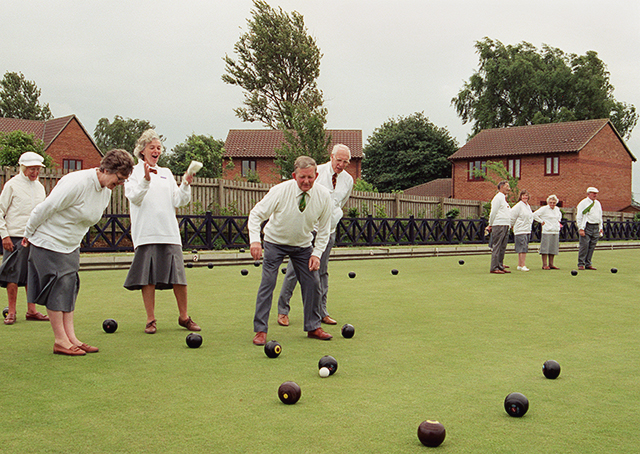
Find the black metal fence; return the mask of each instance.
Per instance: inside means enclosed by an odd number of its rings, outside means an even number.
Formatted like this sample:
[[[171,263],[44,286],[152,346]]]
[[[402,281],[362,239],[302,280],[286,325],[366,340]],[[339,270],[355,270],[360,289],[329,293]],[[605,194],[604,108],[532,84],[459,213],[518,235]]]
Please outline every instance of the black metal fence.
[[[365,218],[343,218],[337,228],[336,245],[340,247],[357,246],[363,247],[372,246],[458,244],[472,244],[487,243],[489,238],[484,234],[488,222],[484,219],[422,219],[413,217],[405,218],[375,218],[370,216]],[[179,215],[178,218],[184,249],[214,250],[225,249],[237,249],[249,247],[249,238],[247,226],[248,216],[214,216],[209,211],[204,215]],[[104,215],[102,220],[88,232],[81,246],[82,252],[128,252],[133,250],[130,231],[130,220],[127,214]],[[603,240],[640,240],[640,222],[624,221],[605,221]],[[574,221],[563,221],[564,225],[560,232],[560,241],[578,241],[578,230]],[[534,223],[531,238],[532,242],[540,242],[541,229],[539,224]]]

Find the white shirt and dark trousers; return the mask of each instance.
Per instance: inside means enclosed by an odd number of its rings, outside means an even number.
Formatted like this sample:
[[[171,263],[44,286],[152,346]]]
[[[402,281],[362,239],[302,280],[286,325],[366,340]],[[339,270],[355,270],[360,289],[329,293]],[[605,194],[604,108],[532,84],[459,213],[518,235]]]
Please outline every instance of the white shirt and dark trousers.
[[[510,207],[503,192],[498,192],[492,200],[489,224],[491,227],[491,240],[492,250],[490,272],[494,272],[499,271],[506,272],[503,265],[504,257],[508,241],[511,221]]]
[[[594,250],[600,236],[600,232],[603,228],[603,217],[601,203],[597,200],[592,200],[587,197],[580,202],[576,209],[577,214],[576,219],[578,230],[584,230],[586,236],[579,236],[578,268],[592,269],[592,258]]]
[[[309,261],[312,255],[320,258],[329,241],[331,221],[331,200],[329,192],[325,187],[315,184],[306,194],[306,207],[302,211],[299,203],[303,193],[298,186],[296,180],[292,179],[274,186],[263,199],[254,206],[250,213],[248,223],[250,243],[260,242],[260,229],[262,221],[269,220],[264,229],[264,242],[261,284],[257,294],[254,321],[254,332],[267,332],[269,316],[272,304],[273,292],[276,285],[280,265],[285,257],[289,256],[289,263],[293,268],[301,285],[304,311],[304,331],[311,332],[321,327],[320,301],[321,297],[318,271],[309,271]],[[314,245],[312,247],[313,231],[317,228],[317,232]]]
[[[348,200],[351,194],[353,186],[353,179],[349,173],[344,170],[338,174],[335,173],[330,161],[317,167],[318,175],[314,185],[322,185],[329,190],[331,198],[331,224],[329,241],[320,259],[319,277],[322,296],[320,310],[322,319],[329,316],[327,309],[328,281],[328,264],[332,247],[335,245],[337,224],[343,216],[343,207]],[[280,293],[278,301],[278,314],[288,315],[290,308],[289,303],[298,280],[292,267],[287,267],[287,272]],[[335,186],[333,184],[335,174]]]

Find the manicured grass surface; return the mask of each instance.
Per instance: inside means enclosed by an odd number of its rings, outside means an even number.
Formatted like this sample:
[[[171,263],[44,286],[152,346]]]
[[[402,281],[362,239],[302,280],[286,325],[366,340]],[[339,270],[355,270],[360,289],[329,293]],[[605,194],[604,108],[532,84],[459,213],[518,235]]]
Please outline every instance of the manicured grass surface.
[[[298,289],[292,302],[291,327],[277,326],[275,303],[268,338],[280,341],[284,351],[278,359],[267,359],[262,348],[251,345],[253,312],[261,268],[248,267],[249,276],[240,276],[240,267],[188,268],[191,316],[203,327],[203,346],[190,350],[184,341],[188,332],[177,325],[177,311],[172,292],[157,292],[158,333],[144,335],[145,316],[139,292],[128,292],[122,286],[127,271],[82,272],[75,327],[80,339],[101,349],[97,354],[74,358],[52,355],[53,337],[48,323],[24,322],[24,292],[20,292],[18,324],[0,327],[0,380],[2,384],[0,452],[12,453],[214,452],[219,453],[415,453],[431,450],[421,445],[416,435],[419,423],[434,418],[446,425],[447,437],[437,452],[474,453],[633,453],[640,447],[640,329],[638,321],[639,250],[595,251],[596,272],[583,271],[573,278],[577,253],[562,253],[557,260],[560,271],[541,271],[538,255],[529,254],[529,273],[516,272],[516,255],[506,256],[512,275],[489,275],[489,256],[331,262],[330,313],[340,324],[325,328],[336,337],[328,342],[307,339],[302,330],[302,309]],[[523,418],[510,418],[503,409],[504,396],[515,390],[528,396],[531,408]],[[302,397],[296,405],[286,406],[277,399],[277,386],[291,379],[302,387]],[[336,374],[323,380],[316,371],[319,358],[329,353],[340,363]],[[540,368],[546,359],[555,359],[563,366],[559,379],[545,379]],[[104,334],[101,325],[105,318],[115,318],[120,326],[115,334]],[[354,339],[343,339],[338,332],[345,322],[357,327]],[[349,270],[357,273],[355,280],[347,277]]]

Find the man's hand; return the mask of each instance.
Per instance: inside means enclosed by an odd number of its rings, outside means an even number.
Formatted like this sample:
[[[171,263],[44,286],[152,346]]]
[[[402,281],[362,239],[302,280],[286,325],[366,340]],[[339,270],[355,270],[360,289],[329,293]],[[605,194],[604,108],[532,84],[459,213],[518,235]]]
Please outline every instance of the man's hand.
[[[309,260],[309,270],[311,271],[315,271],[319,270],[320,263],[320,259],[317,257],[312,255]]]
[[[254,260],[260,260],[262,257],[262,250],[261,243],[259,242],[252,242],[250,246],[250,252]]]
[[[3,248],[8,251],[11,252],[14,250],[13,244],[10,237],[8,236],[4,238],[3,237],[2,242]]]
[[[27,238],[23,238],[21,242],[21,245],[26,248],[27,247],[28,247],[30,243],[29,242]]]
[[[583,237],[585,236],[585,230],[583,229],[579,229],[579,235]]]

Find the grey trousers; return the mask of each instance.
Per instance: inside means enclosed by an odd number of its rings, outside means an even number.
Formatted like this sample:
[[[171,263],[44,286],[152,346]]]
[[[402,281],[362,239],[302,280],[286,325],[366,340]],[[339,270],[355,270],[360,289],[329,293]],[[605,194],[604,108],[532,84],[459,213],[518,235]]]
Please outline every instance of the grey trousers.
[[[491,262],[490,271],[500,270],[504,270],[503,263],[509,236],[509,232],[510,226],[506,225],[493,225],[491,231],[491,238],[490,242],[492,246]]]
[[[301,285],[304,317],[304,331],[313,331],[321,326],[321,318],[319,309],[321,296],[318,271],[309,271],[309,261],[313,247],[303,248],[264,242],[262,277],[256,300],[256,307],[254,319],[254,332],[267,332],[269,316],[272,304],[273,292],[276,286],[279,269],[285,256],[289,256],[289,264],[295,271],[296,276]]]
[[[597,243],[600,236],[599,229],[599,224],[591,223],[587,223],[585,227],[585,236],[579,236],[578,266],[592,266],[592,257]]]
[[[320,262],[319,274],[321,294],[320,314],[322,318],[329,315],[326,308],[328,291],[328,264],[331,250],[335,243],[336,237],[336,232],[333,232],[330,236],[327,246],[321,257]],[[288,314],[290,310],[290,300],[296,285],[298,281],[293,267],[287,267],[287,272],[282,286],[278,301],[278,314]]]

